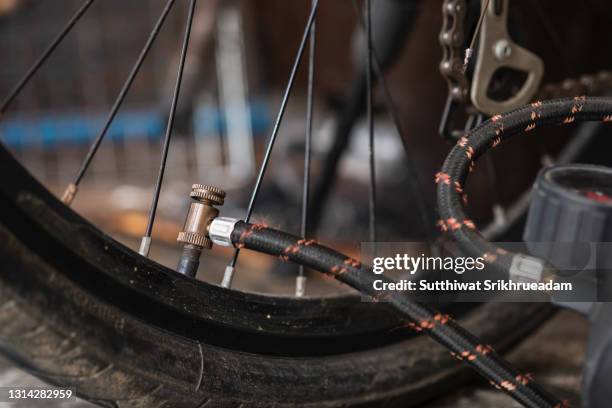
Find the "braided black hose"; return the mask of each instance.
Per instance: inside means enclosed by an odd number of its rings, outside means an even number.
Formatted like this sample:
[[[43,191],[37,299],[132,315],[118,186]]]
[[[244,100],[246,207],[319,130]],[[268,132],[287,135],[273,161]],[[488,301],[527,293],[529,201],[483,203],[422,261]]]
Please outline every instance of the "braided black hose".
[[[565,405],[533,381],[529,375],[522,375],[493,350],[491,346],[484,344],[464,329],[448,315],[439,312],[429,305],[411,301],[401,291],[379,292],[374,289],[373,284],[375,280],[392,281],[384,276],[372,274],[357,261],[319,244],[312,240],[307,240],[261,225],[250,224],[240,221],[235,225],[231,238],[233,245],[239,248],[247,248],[279,257],[285,261],[291,261],[330,275],[378,301],[384,296],[407,320],[404,327],[426,333],[449,350],[454,357],[465,362],[490,381],[492,385],[504,391],[526,407],[534,407],[561,408]]]
[[[558,124],[571,124],[584,121],[595,121],[612,122],[612,98],[605,97],[589,98],[583,96],[535,103],[502,115],[496,115],[462,137],[448,155],[440,172],[436,174],[438,202],[440,217],[439,226],[455,240],[466,255],[484,258],[490,262],[491,272],[507,278],[512,259],[515,254],[509,253],[485,240],[478,231],[475,225],[466,215],[464,209],[466,198],[464,191],[465,182],[477,159],[487,151],[497,146],[506,139],[519,133],[530,132],[543,125]],[[520,165],[520,158],[517,158],[517,165]]]

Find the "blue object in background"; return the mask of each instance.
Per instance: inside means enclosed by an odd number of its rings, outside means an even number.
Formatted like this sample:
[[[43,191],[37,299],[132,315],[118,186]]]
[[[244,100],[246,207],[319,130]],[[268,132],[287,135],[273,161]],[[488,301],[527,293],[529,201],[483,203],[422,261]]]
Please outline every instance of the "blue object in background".
[[[210,105],[203,105],[195,108],[193,118],[194,122],[193,127],[195,135],[202,137],[213,135],[217,135],[220,133],[226,134],[226,118],[217,108]],[[265,133],[268,128],[269,124],[268,107],[266,102],[262,100],[253,100],[249,106],[251,121],[252,133],[256,136]]]
[[[106,119],[107,113],[83,114],[60,112],[62,113],[48,113],[30,117],[23,115],[0,121],[0,140],[12,148],[23,149],[36,145],[48,149],[54,149],[63,144],[70,144],[74,145],[83,144],[88,145],[99,133]],[[164,133],[166,116],[155,109],[133,109],[117,114],[106,135],[105,138],[119,140],[160,139]],[[225,119],[216,107],[206,105],[195,108],[193,120],[193,131],[199,137],[217,136],[225,127]],[[250,107],[253,135],[263,134],[267,129],[269,121],[267,106],[264,101],[259,100],[252,103]]]

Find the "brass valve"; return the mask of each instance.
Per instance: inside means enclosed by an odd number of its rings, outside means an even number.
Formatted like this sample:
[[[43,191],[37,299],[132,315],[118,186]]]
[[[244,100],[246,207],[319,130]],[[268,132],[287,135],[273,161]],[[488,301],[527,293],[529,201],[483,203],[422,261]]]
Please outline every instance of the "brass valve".
[[[183,243],[183,252],[177,268],[180,273],[193,277],[195,276],[199,265],[199,259],[203,248],[210,249],[212,246],[212,242],[208,236],[208,229],[212,220],[218,216],[219,211],[215,206],[219,206],[223,204],[226,193],[222,190],[216,187],[199,184],[193,184],[190,196],[193,200],[190,206],[185,222],[183,230],[178,234],[177,241]]]

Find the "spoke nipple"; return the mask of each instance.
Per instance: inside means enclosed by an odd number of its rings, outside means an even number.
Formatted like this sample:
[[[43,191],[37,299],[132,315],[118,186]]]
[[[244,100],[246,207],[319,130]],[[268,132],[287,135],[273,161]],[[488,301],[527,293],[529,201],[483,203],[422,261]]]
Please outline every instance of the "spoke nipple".
[[[232,284],[234,273],[235,268],[233,266],[229,265],[225,267],[225,270],[224,275],[222,281],[221,286],[226,288],[230,288]]]
[[[149,236],[143,236],[141,240],[141,242],[139,250],[139,254],[146,257],[149,253],[151,244],[151,237]]]
[[[187,215],[183,230],[178,234],[177,241],[183,243],[183,252],[177,268],[178,272],[193,277],[195,276],[199,265],[199,259],[203,248],[210,249],[213,243],[208,236],[208,231],[210,223],[218,216],[219,210],[213,205],[223,205],[226,192],[216,187],[200,184],[194,184],[190,193],[192,200],[189,211]]]
[[[303,297],[305,294],[306,285],[307,277],[302,275],[296,277],[295,296],[298,297]]]
[[[78,191],[78,186],[73,183],[72,183],[68,185],[61,198],[61,200],[65,205],[70,206],[76,195]]]

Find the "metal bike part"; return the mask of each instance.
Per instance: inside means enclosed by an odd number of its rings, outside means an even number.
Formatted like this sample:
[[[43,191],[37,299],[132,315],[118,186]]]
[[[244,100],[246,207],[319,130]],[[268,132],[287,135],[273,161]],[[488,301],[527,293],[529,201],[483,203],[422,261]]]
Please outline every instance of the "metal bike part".
[[[219,210],[213,205],[222,205],[224,201],[225,192],[218,188],[210,186],[198,184],[193,184],[190,196],[193,200],[190,206],[183,230],[178,234],[177,241],[184,244],[182,254],[177,269],[178,272],[191,277],[195,277],[199,264],[199,259],[203,248],[209,249],[212,248],[212,242],[208,236],[208,231],[209,225],[213,219],[217,217]]]
[[[454,143],[464,132],[460,119],[463,114],[471,115],[478,112],[472,104],[470,90],[476,77],[473,73],[472,65],[481,58],[480,54],[472,55],[467,69],[463,69],[464,56],[463,52],[468,40],[470,24],[475,15],[466,0],[444,0],[442,7],[443,24],[439,36],[439,42],[444,54],[440,63],[440,72],[447,82],[448,86],[448,97],[439,127],[439,132],[445,139]],[[601,95],[612,88],[612,73],[608,71],[603,71],[592,74],[584,75],[579,78],[569,78],[557,83],[544,84],[534,98],[540,100],[553,99],[578,95]],[[503,62],[507,58],[515,51],[516,47],[505,39],[499,39],[486,54],[489,59]],[[496,8],[501,14],[504,10],[500,1],[491,1],[491,6]],[[497,111],[492,114],[502,113]]]
[[[293,64],[287,85],[285,89],[274,125],[266,146],[264,156],[252,191],[244,221],[248,222],[252,215],[254,208],[271,156],[274,145],[278,135],[279,131],[293,87],[302,56],[317,12],[318,4],[319,0],[314,0],[311,9],[306,26],[302,35],[302,38],[295,58]],[[224,282],[226,282],[226,277],[234,272],[240,252],[240,248],[237,248],[226,270],[224,278]]]
[[[302,297],[305,295],[307,278],[305,275],[300,275],[296,277],[295,294],[296,297]]]
[[[208,235],[212,243],[222,246],[229,247],[233,247],[233,244],[231,240],[231,236],[238,219],[223,217],[217,217],[212,220],[208,228]],[[234,275],[235,267],[230,264],[226,266],[222,281],[221,286],[227,288],[231,287]]]
[[[93,3],[95,0],[86,0],[66,24],[57,36],[53,40],[34,63],[6,97],[0,105],[0,115],[4,113],[13,101],[16,98],[53,53],[60,44]]]
[[[149,213],[146,231],[142,239],[141,250],[147,250],[148,252],[149,247],[144,245],[144,242],[151,237],[155,220],[162,185],[166,168],[167,160],[171,141],[178,103],[188,49],[195,12],[196,4],[196,0],[190,0],[179,62],[177,75],[172,97],[169,115],[168,115],[165,133],[162,146],[161,159]],[[141,252],[141,255],[148,256],[147,252]]]
[[[463,66],[463,72],[467,71],[473,52],[475,43],[478,36],[486,13],[486,9],[488,8],[490,0],[486,0],[486,3],[482,6],[479,18],[469,46],[465,51]]]
[[[233,246],[231,239],[231,235],[234,229],[235,225],[239,220],[234,218],[222,217],[215,217],[210,223],[208,230],[208,237],[212,243],[220,246],[229,247]]]
[[[508,18],[509,0],[496,0],[489,2],[485,0],[480,0],[483,7],[488,3],[488,7],[484,14],[479,46],[477,54],[475,71],[473,76],[470,97],[473,104],[479,111],[492,115],[508,111],[530,102],[538,90],[544,73],[544,63],[538,56],[515,43],[511,38],[508,31]],[[487,92],[495,74],[501,69],[509,69],[519,71],[527,74],[527,78],[521,88],[512,96],[505,100],[499,101],[492,99]]]
[[[443,55],[439,68],[441,74],[446,80],[448,87],[448,95],[438,129],[439,134],[447,141],[454,143],[465,134],[465,128],[469,126],[462,120],[467,112],[468,120],[476,113],[471,105],[469,95],[470,81],[467,70],[473,58],[473,44],[468,44],[468,32],[465,25],[472,19],[467,0],[445,0],[442,6],[443,23],[439,36],[439,42],[443,51]]]
[[[443,50],[443,56],[440,66],[440,71],[446,80],[449,88],[449,99],[455,102],[465,102],[468,98],[469,83],[463,68],[463,61],[462,54],[466,40],[465,29],[465,21],[468,7],[466,0],[446,0],[442,5],[443,25],[438,39]]]
[[[311,156],[312,148],[313,121],[314,111],[314,93],[315,71],[316,37],[317,39],[316,26],[316,19],[311,28],[309,42],[308,74],[306,119],[305,128],[304,167],[303,175],[302,196],[302,204],[301,225],[300,232],[302,237],[306,237],[309,220],[308,219],[308,205],[310,197]],[[298,271],[298,276],[296,277],[295,292],[296,297],[300,297],[304,296],[307,279],[304,266],[300,265]]]
[[[101,129],[91,145],[88,152],[83,161],[73,182],[68,185],[61,199],[66,205],[70,205],[78,192],[78,186],[85,175],[98,151],[101,144],[112,124],[143,64],[158,36],[175,2],[175,0],[168,0],[162,12],[152,30],[137,59],[132,67],[130,72],[116,98]],[[148,246],[145,243],[150,236],[146,234],[141,243],[141,256],[148,254]],[[145,249],[147,252],[142,252]]]

